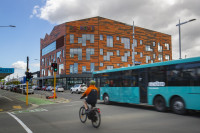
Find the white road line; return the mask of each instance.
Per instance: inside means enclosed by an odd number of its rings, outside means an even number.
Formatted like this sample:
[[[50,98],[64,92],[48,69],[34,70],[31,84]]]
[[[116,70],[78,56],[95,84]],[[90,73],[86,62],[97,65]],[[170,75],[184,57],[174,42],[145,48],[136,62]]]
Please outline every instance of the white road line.
[[[26,133],[33,133],[21,120],[14,115],[9,112],[6,112],[11,116],[16,120],[17,120],[18,123],[22,125],[21,126],[28,132]]]
[[[5,96],[1,96],[11,101],[13,101],[13,100]]]

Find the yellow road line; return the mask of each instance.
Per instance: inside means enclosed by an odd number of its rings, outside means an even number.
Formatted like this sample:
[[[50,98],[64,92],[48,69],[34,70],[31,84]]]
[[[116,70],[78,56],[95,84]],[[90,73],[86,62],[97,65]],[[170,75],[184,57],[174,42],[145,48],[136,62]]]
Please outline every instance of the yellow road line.
[[[14,109],[22,109],[22,107],[20,106],[13,106]]]

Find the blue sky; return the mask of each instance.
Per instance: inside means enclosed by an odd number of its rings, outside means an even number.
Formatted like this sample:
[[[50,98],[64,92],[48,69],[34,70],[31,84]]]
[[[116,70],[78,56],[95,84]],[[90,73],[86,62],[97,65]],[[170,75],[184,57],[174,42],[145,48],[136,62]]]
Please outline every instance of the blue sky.
[[[5,27],[5,28],[0,27],[0,67],[6,67],[4,68],[14,67],[16,72],[9,77],[23,76],[26,68],[26,57],[29,56],[30,60],[30,70],[33,72],[39,70],[39,60],[33,60],[40,58],[40,38],[44,38],[46,33],[50,34],[54,26],[62,23],[87,18],[97,16],[99,16],[115,20],[132,25],[133,21],[135,25],[141,27],[168,34],[172,36],[172,59],[179,59],[179,50],[178,27],[175,26],[178,24],[179,19],[183,22],[194,18],[197,20],[181,26],[182,54],[182,58],[195,57],[200,55],[200,8],[199,9],[200,1],[198,0],[1,0],[0,7],[0,26],[16,25],[16,28]]]
[[[34,17],[31,18],[30,15],[32,14],[33,8],[36,5],[44,5],[44,1],[42,2],[39,0],[1,0],[0,9],[0,19],[1,17],[0,26],[2,26],[15,25],[16,27],[15,28],[7,27],[0,27],[0,50],[1,48],[0,57],[0,67],[4,67],[6,68],[13,67],[13,63],[15,63],[18,61],[22,61],[26,62],[26,57],[29,56],[30,60],[30,64],[34,64],[32,67],[32,71],[40,70],[39,69],[39,67],[33,67],[38,65],[39,61],[40,60],[34,60],[40,58],[40,38],[44,38],[45,34],[50,32],[55,24],[53,24],[47,21]],[[23,71],[25,70],[19,69],[17,71]]]

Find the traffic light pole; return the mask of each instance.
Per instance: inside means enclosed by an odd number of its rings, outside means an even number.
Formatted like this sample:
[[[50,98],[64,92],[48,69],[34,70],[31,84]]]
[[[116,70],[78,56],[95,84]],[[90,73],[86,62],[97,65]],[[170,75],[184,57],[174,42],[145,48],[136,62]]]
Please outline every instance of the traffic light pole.
[[[28,81],[26,81],[26,94],[27,92],[26,97],[26,104],[28,107]],[[27,55],[27,74],[29,70],[28,66],[29,62],[29,57]],[[23,88],[22,91],[23,93]]]
[[[55,101],[56,93],[56,89],[55,91],[56,83],[56,72],[54,72],[54,99]]]

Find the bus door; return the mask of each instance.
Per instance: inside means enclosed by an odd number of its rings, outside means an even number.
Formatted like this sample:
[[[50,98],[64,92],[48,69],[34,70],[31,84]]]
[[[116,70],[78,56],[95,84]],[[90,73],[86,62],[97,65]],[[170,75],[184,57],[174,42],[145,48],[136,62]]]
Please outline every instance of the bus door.
[[[140,91],[139,90],[140,94],[140,103],[147,103],[147,90],[148,82],[146,69],[143,69],[139,70],[139,75],[138,84]]]

